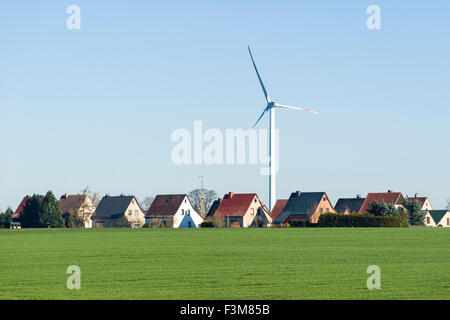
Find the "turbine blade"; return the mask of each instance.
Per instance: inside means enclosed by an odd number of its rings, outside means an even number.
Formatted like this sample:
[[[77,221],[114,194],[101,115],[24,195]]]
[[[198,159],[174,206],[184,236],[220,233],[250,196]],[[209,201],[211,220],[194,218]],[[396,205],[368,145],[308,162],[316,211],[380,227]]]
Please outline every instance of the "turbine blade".
[[[309,112],[316,114],[321,114],[320,112],[314,111],[309,109],[292,106],[289,106],[276,103],[275,106],[278,107],[284,108],[297,110]]]
[[[269,109],[266,107],[256,122],[251,129],[254,129],[259,122],[267,111]]]
[[[270,99],[267,92],[265,87],[261,78],[258,70],[254,60],[252,54],[250,47],[248,45],[248,49],[253,65],[255,70],[261,86],[265,96],[267,102],[270,102]]]

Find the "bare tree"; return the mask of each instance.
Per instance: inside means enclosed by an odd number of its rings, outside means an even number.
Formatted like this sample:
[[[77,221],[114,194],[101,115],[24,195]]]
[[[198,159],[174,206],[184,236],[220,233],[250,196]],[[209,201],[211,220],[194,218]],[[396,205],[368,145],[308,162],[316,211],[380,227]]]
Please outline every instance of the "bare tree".
[[[188,196],[190,201],[191,201],[195,209],[198,213],[201,213],[201,205],[202,191],[204,195],[205,214],[207,214],[210,208],[213,203],[217,198],[217,194],[214,190],[200,189],[195,189],[190,192]]]
[[[95,210],[100,200],[100,195],[96,192],[91,192],[88,187],[87,187],[82,190],[80,196],[82,201],[83,201],[81,205],[78,213],[79,219],[81,222],[83,227],[85,227],[86,222],[88,222]]]
[[[154,199],[154,197],[152,196],[146,196],[143,201],[140,201],[139,204],[143,211],[148,211]]]

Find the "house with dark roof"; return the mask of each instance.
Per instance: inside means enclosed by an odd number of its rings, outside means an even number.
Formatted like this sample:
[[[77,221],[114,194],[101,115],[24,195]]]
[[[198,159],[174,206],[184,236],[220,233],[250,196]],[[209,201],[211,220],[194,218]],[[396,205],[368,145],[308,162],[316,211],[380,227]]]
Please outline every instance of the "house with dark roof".
[[[189,198],[186,194],[166,194],[164,195],[157,195],[151,205],[145,216],[146,222],[156,226],[161,226],[164,222],[164,226],[174,228],[198,228],[203,221],[202,217],[200,215],[194,208]]]
[[[266,210],[264,210],[263,205],[256,193],[236,193],[230,192],[226,193],[212,216],[221,218],[223,227],[249,227],[271,223],[272,219]]]
[[[62,195],[59,201],[61,212],[64,217],[70,214],[76,214],[83,223],[85,228],[92,228],[92,216],[95,211],[95,207],[89,195],[82,194],[72,195],[67,194]]]
[[[111,196],[107,195],[102,198],[92,217],[93,227],[97,228],[108,227],[126,227],[137,228],[142,227],[145,222],[145,216],[138,202],[134,196],[127,196],[123,195],[119,196]]]
[[[274,220],[272,224],[275,225],[284,225],[294,221],[307,221],[311,223],[317,223],[320,215],[324,213],[336,213],[326,193],[324,192],[303,192],[297,191],[292,193],[282,211]]]
[[[428,210],[425,216],[425,225],[429,227],[444,227],[449,228],[450,226],[450,210]]]
[[[374,202],[381,203],[383,202],[387,204],[391,204],[393,205],[398,209],[399,207],[403,207],[403,202],[404,204],[405,199],[402,193],[400,192],[395,192],[391,190],[388,190],[388,192],[382,193],[368,193],[359,211],[360,214],[367,213],[370,204]]]
[[[207,213],[205,218],[212,217],[219,206],[221,201],[221,198],[219,198],[213,202]]]
[[[431,203],[428,197],[421,197],[416,193],[414,197],[407,197],[407,200],[412,201],[418,201],[421,207],[421,210],[424,211],[433,210]]]
[[[358,213],[360,210],[365,198],[361,198],[361,196],[357,194],[356,198],[339,198],[334,208],[337,213],[344,214]]]

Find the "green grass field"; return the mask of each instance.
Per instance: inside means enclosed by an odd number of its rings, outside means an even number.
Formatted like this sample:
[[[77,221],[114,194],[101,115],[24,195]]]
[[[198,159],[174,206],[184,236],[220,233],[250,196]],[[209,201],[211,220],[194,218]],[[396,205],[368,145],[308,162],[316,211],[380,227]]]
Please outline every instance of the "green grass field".
[[[191,229],[187,230],[161,229],[41,230],[0,230],[0,299],[450,299],[450,230],[425,228],[397,229],[319,229]],[[69,290],[66,286],[66,268],[70,265],[78,265],[81,269],[81,290]],[[365,271],[369,265],[378,265],[381,269],[381,290],[368,290],[365,284],[369,275]]]

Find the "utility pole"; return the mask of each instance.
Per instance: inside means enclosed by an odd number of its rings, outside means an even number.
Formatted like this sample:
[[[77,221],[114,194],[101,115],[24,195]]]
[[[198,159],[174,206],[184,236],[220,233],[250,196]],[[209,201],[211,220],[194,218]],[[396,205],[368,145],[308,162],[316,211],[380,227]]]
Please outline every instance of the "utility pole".
[[[199,176],[199,177],[201,180],[201,212],[201,216],[204,220],[205,216],[205,200],[204,189],[203,182],[204,176]]]

